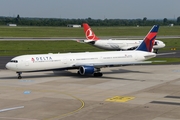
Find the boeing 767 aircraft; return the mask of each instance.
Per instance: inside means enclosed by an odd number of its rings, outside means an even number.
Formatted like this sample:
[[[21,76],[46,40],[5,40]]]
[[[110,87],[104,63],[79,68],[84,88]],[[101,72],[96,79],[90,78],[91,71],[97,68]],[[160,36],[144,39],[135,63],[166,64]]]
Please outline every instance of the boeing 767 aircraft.
[[[104,75],[100,72],[101,68],[110,66],[127,65],[136,64],[147,63],[147,61],[143,61],[154,57],[157,55],[155,53],[151,52],[153,47],[158,30],[159,26],[155,24],[152,28],[141,43],[137,48],[137,49],[130,51],[117,51],[97,52],[92,52],[72,53],[52,54],[40,54],[24,55],[18,56],[14,58],[9,62],[6,64],[6,68],[10,70],[16,71],[17,75],[18,73],[18,78],[21,79],[21,73],[24,72],[29,72],[48,71],[55,71],[72,69],[76,69],[78,70],[78,74],[83,75],[103,76],[101,75]]]
[[[89,44],[97,47],[100,48],[107,50],[133,50],[138,47],[143,40],[114,40],[108,39],[110,40],[106,39],[99,39],[91,29],[89,25],[87,23],[83,23],[84,33],[85,31],[86,40],[78,40],[78,42],[85,43],[89,43]],[[162,41],[158,40],[155,40],[155,42],[153,48],[155,53],[159,52],[158,51],[158,49],[165,47],[165,45]]]

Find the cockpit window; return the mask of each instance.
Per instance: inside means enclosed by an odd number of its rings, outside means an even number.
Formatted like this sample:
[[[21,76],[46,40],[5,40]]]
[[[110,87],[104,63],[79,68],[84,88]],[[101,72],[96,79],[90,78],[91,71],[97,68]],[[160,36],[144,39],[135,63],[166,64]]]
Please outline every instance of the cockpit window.
[[[154,45],[158,45],[158,42],[155,42]]]
[[[16,60],[12,60],[9,62],[18,63],[18,61]]]

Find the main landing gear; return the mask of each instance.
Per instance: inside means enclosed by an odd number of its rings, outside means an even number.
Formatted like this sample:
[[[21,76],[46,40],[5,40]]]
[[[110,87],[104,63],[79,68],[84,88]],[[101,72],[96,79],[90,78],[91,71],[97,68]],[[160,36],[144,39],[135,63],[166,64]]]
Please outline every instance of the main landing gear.
[[[23,73],[21,72],[16,72],[18,75],[18,79],[21,79],[22,78],[21,74]]]
[[[97,72],[99,73],[94,73],[93,76],[96,77],[102,77],[103,73]]]
[[[95,73],[92,75],[95,77],[102,77],[103,75],[103,73],[99,72],[102,70],[100,68],[96,68]]]

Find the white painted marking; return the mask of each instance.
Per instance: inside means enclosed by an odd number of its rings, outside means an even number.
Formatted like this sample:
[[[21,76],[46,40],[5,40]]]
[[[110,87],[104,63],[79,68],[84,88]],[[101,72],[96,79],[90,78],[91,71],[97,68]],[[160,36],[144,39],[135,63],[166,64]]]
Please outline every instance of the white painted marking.
[[[30,94],[32,92],[30,91],[24,91],[24,94]]]
[[[15,120],[37,120],[39,119],[35,119],[23,118],[19,118],[9,117],[0,117],[0,119],[3,118],[2,119]]]
[[[24,106],[20,106],[18,107],[11,108],[1,109],[0,112],[1,112],[10,111],[8,110],[13,110],[17,109],[24,108]]]

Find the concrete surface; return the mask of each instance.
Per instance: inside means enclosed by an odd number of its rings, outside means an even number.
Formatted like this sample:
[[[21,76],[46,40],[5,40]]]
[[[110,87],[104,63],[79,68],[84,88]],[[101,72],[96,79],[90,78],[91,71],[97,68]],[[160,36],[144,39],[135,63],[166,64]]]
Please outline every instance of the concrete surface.
[[[108,68],[102,69],[104,76],[95,78],[90,76],[79,76],[76,74],[77,70],[59,72],[61,73],[54,75],[52,71],[46,72],[23,73],[21,80],[17,79],[16,73],[5,69],[0,69],[0,110],[5,109],[8,111],[0,112],[0,120],[72,120],[180,120],[180,65],[141,65],[139,66],[131,66]],[[118,100],[126,100],[123,102],[110,102],[105,100],[111,99],[116,96],[120,96]],[[25,107],[12,110],[7,110],[11,108],[18,107],[23,106]],[[134,99],[128,100],[128,97],[134,97]]]

